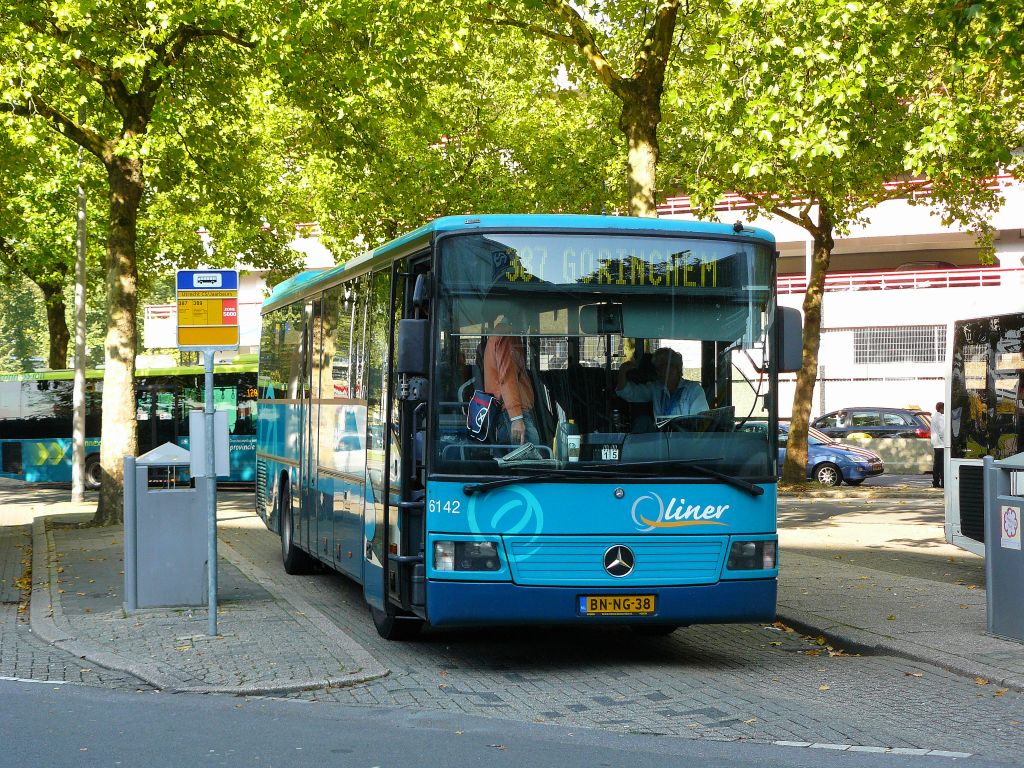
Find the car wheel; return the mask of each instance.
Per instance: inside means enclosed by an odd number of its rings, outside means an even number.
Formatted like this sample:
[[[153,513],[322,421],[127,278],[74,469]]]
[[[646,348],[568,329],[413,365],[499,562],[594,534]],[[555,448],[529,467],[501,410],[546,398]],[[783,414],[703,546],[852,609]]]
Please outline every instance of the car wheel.
[[[842,484],[842,474],[838,467],[834,464],[827,462],[815,467],[813,475],[815,480],[823,485],[833,487]]]

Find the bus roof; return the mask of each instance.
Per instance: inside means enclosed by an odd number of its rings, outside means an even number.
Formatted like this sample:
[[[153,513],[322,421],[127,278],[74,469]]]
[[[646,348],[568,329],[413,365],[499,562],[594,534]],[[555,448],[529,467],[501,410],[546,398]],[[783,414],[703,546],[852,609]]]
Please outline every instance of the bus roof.
[[[275,286],[270,296],[265,300],[263,311],[288,303],[292,299],[304,294],[313,286],[333,282],[343,274],[360,272],[377,264],[419,249],[429,243],[436,233],[481,230],[604,230],[662,232],[666,234],[735,237],[741,233],[744,237],[759,239],[774,247],[775,239],[767,230],[745,226],[739,234],[733,224],[690,221],[686,220],[566,214],[490,214],[475,216],[471,215],[442,217],[434,220],[371,251],[334,268],[302,272]]]
[[[29,381],[74,380],[74,369],[58,369],[15,374],[0,374],[0,381]],[[178,366],[162,368],[137,368],[135,374],[136,378],[156,376],[178,376],[204,374],[205,370],[203,366]],[[215,373],[237,373],[256,372],[258,365],[256,361],[226,364],[216,364],[214,368]],[[104,375],[104,369],[87,369],[86,374],[86,379],[102,379]]]

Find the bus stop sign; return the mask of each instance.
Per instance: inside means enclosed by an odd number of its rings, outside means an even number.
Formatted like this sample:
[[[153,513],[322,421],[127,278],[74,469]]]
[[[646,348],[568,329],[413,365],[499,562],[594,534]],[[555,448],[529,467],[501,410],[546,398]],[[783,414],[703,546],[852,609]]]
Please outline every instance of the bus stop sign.
[[[238,311],[238,274],[236,270],[179,270],[176,277],[177,301],[177,338],[179,350],[188,351],[197,351],[237,349],[239,342]]]

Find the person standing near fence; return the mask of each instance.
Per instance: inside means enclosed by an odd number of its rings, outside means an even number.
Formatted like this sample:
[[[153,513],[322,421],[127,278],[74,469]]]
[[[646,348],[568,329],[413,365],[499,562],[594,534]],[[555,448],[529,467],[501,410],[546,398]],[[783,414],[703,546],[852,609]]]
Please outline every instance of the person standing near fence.
[[[946,432],[944,420],[944,402],[938,402],[935,406],[936,413],[933,417],[931,423],[931,440],[933,448],[933,458],[932,483],[933,487],[944,488],[944,452],[946,445]]]

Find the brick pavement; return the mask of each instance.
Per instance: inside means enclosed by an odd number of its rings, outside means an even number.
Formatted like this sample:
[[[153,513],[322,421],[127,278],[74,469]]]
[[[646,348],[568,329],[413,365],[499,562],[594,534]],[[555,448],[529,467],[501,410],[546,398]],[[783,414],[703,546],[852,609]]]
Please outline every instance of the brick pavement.
[[[227,543],[219,549],[225,560],[219,563],[218,636],[208,636],[206,608],[145,609],[127,614],[123,607],[123,544],[121,527],[95,528],[57,527],[36,519],[34,541],[46,543],[34,555],[36,589],[33,594],[32,625],[40,636],[62,648],[111,668],[123,670],[162,689],[183,692],[271,693],[324,686],[354,684],[386,672],[332,624],[301,611],[301,600],[279,600],[273,580],[256,578]]]
[[[369,706],[424,708],[637,733],[661,734],[708,739],[811,742],[946,750],[1018,758],[1024,746],[1024,696],[965,678],[941,668],[897,657],[845,655],[791,631],[755,625],[722,625],[685,628],[664,639],[641,638],[624,629],[577,631],[542,628],[430,631],[416,642],[392,644],[377,637],[356,585],[335,573],[295,578],[295,588],[391,670],[390,676],[355,688],[303,692],[294,695],[307,700]],[[254,527],[233,531],[231,544],[257,567],[271,573],[280,568],[276,537]]]
[[[336,574],[290,577],[283,574],[277,538],[247,511],[252,498],[225,494],[221,511],[222,552],[233,553],[222,567],[222,585],[244,585],[241,602],[268,613],[267,596],[310,621],[279,621],[273,634],[240,649],[252,673],[280,663],[298,633],[333,632],[332,639],[298,649],[303,655],[336,641],[389,674],[357,685],[301,690],[282,695],[313,702],[437,710],[624,732],[660,734],[702,739],[854,745],[869,748],[944,750],[1017,761],[1024,750],[1024,695],[974,681],[932,665],[887,655],[851,656],[782,628],[753,625],[691,627],[660,639],[643,638],[621,629],[578,631],[536,628],[426,632],[416,643],[389,643],[376,636],[358,586]],[[105,584],[90,569],[120,571],[112,559],[98,560],[100,549],[117,545],[110,531],[55,531],[52,535],[65,569],[51,587],[64,630],[92,627],[90,634],[117,639],[119,653],[159,654],[146,662],[173,665],[178,679],[202,690],[217,665],[231,665],[197,637],[205,631],[205,614],[118,617],[115,610],[102,619],[86,612],[89,602],[117,599],[117,578]],[[149,634],[165,635],[193,638],[188,648],[154,649]],[[224,631],[234,617],[226,607]],[[144,622],[133,630],[128,622]]]
[[[4,582],[0,595],[0,677],[46,681],[54,683],[80,683],[132,689],[149,689],[145,683],[122,671],[108,669],[91,662],[84,662],[78,657],[57,648],[35,636],[30,627],[27,615],[19,613],[18,602],[24,596],[19,588],[13,586],[13,581],[29,573],[27,561],[32,551],[31,525],[0,526],[0,578]]]

